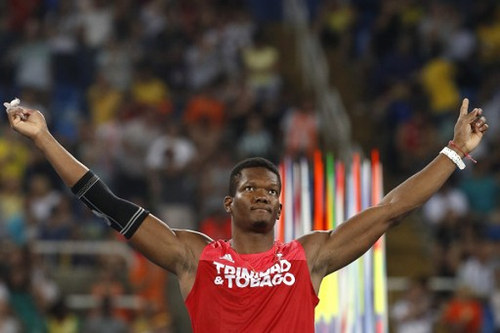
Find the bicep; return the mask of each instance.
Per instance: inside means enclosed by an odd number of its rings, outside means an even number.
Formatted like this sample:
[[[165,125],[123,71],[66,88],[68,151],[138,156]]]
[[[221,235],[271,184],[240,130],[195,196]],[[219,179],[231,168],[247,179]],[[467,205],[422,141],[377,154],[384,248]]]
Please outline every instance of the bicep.
[[[210,239],[203,235],[195,232],[180,230],[174,230],[162,221],[153,215],[149,214],[130,240],[131,245],[151,261],[177,275],[184,271],[196,267],[197,261],[204,246],[209,243]]]
[[[307,259],[311,261],[312,265],[311,270],[325,276],[345,266],[359,257],[367,251],[391,225],[391,221],[388,218],[389,214],[388,207],[382,206],[374,206],[352,217],[333,230],[320,234],[311,241],[315,246],[316,250],[311,252],[311,257]]]

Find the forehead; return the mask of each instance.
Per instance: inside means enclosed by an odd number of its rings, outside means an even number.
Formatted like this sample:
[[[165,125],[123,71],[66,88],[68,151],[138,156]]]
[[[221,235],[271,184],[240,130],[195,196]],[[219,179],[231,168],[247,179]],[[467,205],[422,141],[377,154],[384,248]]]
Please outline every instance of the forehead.
[[[241,171],[241,175],[239,183],[242,184],[248,182],[263,182],[272,184],[279,185],[279,180],[277,175],[273,172],[263,167],[254,167],[250,168],[246,168]]]

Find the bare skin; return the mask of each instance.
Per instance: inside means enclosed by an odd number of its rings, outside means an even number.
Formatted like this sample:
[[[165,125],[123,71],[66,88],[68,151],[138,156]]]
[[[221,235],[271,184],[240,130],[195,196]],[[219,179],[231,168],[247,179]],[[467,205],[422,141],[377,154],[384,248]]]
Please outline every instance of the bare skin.
[[[436,192],[456,169],[456,165],[446,156],[440,154],[422,170],[411,177],[387,194],[379,204],[366,210],[351,218],[334,230],[313,232],[298,239],[305,251],[314,288],[318,294],[321,281],[327,275],[345,266],[360,256],[374,244],[376,240],[403,217],[421,205]],[[281,211],[279,196],[280,190],[277,175],[264,168],[249,168],[242,170],[235,196],[227,196],[224,201],[224,207],[232,218],[232,246],[238,253],[256,253],[268,250],[274,245],[274,224]],[[207,236],[195,231],[173,229],[153,215],[149,215],[130,240],[131,244],[147,258],[178,276],[182,294],[185,299],[193,286],[200,255],[204,247],[213,240]],[[12,128],[32,140],[43,153],[67,186],[72,187],[89,169],[77,160],[57,142],[48,130],[44,117],[39,111],[19,108],[9,111],[9,121]],[[488,128],[485,118],[481,116],[482,110],[477,108],[468,113],[469,101],[464,98],[455,128],[453,141],[460,149],[449,147],[463,157],[463,153],[469,153],[477,147]]]

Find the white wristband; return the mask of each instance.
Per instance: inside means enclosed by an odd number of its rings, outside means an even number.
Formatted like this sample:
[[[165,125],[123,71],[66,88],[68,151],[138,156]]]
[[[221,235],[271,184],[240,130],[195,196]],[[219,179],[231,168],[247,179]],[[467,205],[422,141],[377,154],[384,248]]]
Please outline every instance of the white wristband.
[[[465,164],[459,155],[453,150],[447,147],[444,147],[440,152],[440,154],[444,154],[446,156],[457,165],[457,167],[461,170],[465,169],[466,165]]]

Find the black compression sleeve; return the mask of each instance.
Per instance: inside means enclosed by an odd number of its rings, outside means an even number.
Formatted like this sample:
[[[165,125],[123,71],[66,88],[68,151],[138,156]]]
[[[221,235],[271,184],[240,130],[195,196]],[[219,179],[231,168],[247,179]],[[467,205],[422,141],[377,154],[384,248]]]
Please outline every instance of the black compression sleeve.
[[[83,202],[97,215],[106,219],[107,223],[113,228],[122,234],[128,239],[132,236],[148,215],[148,211],[137,205],[114,195],[108,187],[93,172],[89,170],[71,189],[75,196]]]

